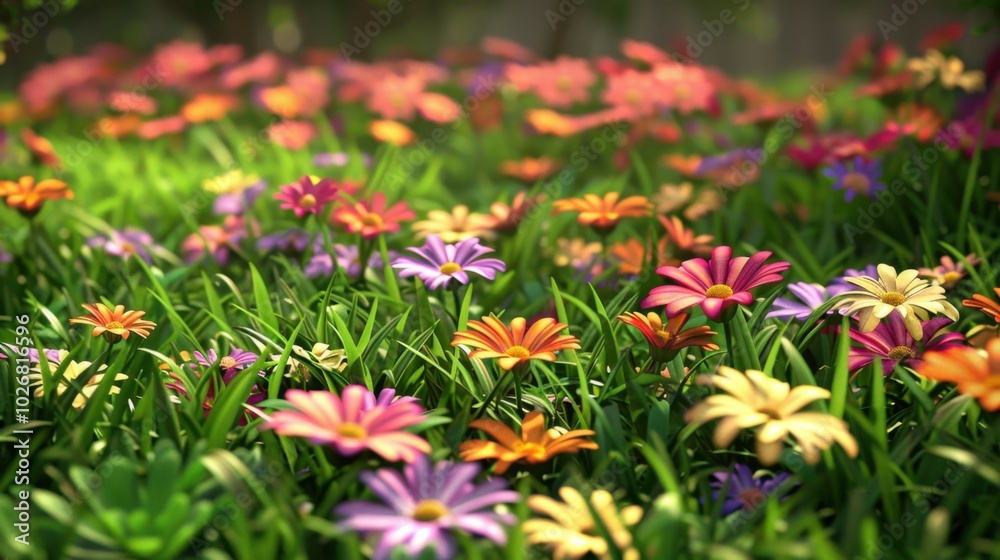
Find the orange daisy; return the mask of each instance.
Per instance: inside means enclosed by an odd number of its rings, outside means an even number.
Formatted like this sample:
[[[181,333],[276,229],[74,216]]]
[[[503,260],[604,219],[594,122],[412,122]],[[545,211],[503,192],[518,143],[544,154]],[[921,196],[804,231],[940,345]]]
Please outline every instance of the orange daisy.
[[[631,238],[624,242],[616,243],[610,247],[610,254],[619,261],[619,272],[626,275],[633,275],[640,274],[645,266],[655,257],[656,261],[656,266],[679,265],[680,261],[670,258],[667,249],[667,237],[660,237],[655,256],[648,246],[638,239]]]
[[[513,462],[522,461],[531,465],[546,463],[558,454],[575,453],[582,449],[598,449],[598,444],[583,438],[595,435],[593,430],[573,430],[560,434],[555,430],[545,430],[545,418],[541,411],[533,411],[524,416],[519,435],[503,423],[489,419],[479,419],[470,423],[469,427],[481,430],[497,441],[479,440],[464,441],[459,447],[460,457],[468,462],[486,459],[497,459],[494,475],[503,475]]]
[[[31,153],[33,158],[40,163],[58,171],[62,166],[62,162],[50,141],[38,135],[32,129],[26,128],[21,130],[21,138],[24,143]]]
[[[199,123],[220,120],[240,104],[236,96],[224,93],[200,93],[195,96],[182,107],[180,113],[186,121],[193,123]]]
[[[559,161],[544,156],[539,158],[533,158],[529,157],[518,160],[509,160],[501,163],[500,169],[502,173],[528,183],[533,183],[551,176],[559,167]]]
[[[565,116],[548,109],[534,109],[527,112],[525,116],[528,123],[540,134],[550,134],[560,137],[567,137],[577,133],[577,127],[573,120]]]
[[[553,203],[554,209],[553,213],[575,211],[579,212],[577,220],[579,224],[593,227],[600,233],[609,233],[618,223],[621,218],[650,216],[653,206],[646,197],[639,195],[631,196],[619,201],[620,193],[610,192],[601,197],[595,194],[587,194],[582,198],[574,198],[558,200]]]
[[[360,233],[363,238],[372,239],[383,233],[395,232],[399,230],[401,221],[415,219],[415,214],[404,201],[400,201],[388,208],[385,193],[379,192],[374,195],[371,201],[361,201],[335,209],[330,218],[334,224],[344,227],[351,233]]]
[[[658,313],[652,312],[645,314],[630,312],[626,312],[618,317],[619,320],[639,330],[649,343],[650,353],[654,360],[661,363],[671,361],[681,349],[687,347],[698,346],[707,351],[718,350],[719,346],[713,342],[713,337],[717,334],[707,326],[694,327],[685,331],[684,327],[690,316],[684,312],[673,317],[664,325]]]
[[[924,354],[924,362],[917,370],[925,378],[957,384],[958,392],[978,399],[983,409],[989,412],[1000,411],[1000,338],[994,338],[987,343],[985,351],[959,346],[940,351],[932,351]]]
[[[667,217],[663,216],[659,216],[659,221],[666,228],[670,243],[681,253],[702,256],[710,255],[713,248],[713,243],[714,237],[709,234],[695,235],[694,231],[686,228],[681,220],[675,216]]]
[[[0,181],[0,198],[5,198],[8,206],[17,210],[23,215],[30,218],[37,214],[45,200],[74,199],[74,194],[63,181],[56,179],[45,179],[36,184],[34,178],[30,176],[22,176],[17,182],[11,181]]]
[[[509,328],[492,314],[479,321],[471,320],[467,322],[470,330],[456,332],[451,346],[465,345],[476,349],[470,353],[470,358],[498,358],[498,364],[503,370],[508,371],[533,359],[548,361],[556,361],[554,352],[567,349],[580,349],[579,341],[575,336],[559,334],[568,326],[548,317],[540,319],[528,327],[524,318],[518,316],[512,320]]]
[[[401,146],[409,144],[415,141],[416,137],[415,133],[405,125],[396,121],[386,120],[374,120],[369,123],[368,128],[369,132],[377,141],[391,144]]]
[[[127,338],[134,333],[146,339],[156,324],[150,321],[141,319],[145,312],[132,310],[126,311],[124,305],[116,305],[113,310],[102,303],[96,303],[92,305],[83,303],[83,307],[91,314],[68,320],[72,324],[88,324],[94,326],[92,333],[94,337],[103,335],[106,341],[112,344]]]
[[[989,299],[986,295],[974,294],[972,299],[967,299],[962,302],[965,307],[973,309],[978,309],[982,311],[993,318],[996,322],[1000,323],[1000,304]],[[994,288],[995,293],[1000,297],[1000,288]]]
[[[286,84],[273,87],[267,87],[261,90],[259,96],[260,103],[269,111],[286,119],[291,119],[295,118],[301,114],[303,103],[302,96],[294,89]]]

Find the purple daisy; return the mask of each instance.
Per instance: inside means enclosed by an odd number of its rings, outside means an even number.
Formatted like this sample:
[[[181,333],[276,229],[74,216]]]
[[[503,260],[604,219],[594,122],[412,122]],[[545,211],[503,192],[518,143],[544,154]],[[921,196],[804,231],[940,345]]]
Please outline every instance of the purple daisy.
[[[353,245],[333,244],[334,255],[326,254],[322,239],[318,238],[314,246],[314,254],[304,268],[304,273],[307,278],[328,277],[332,275],[334,270],[334,260],[336,263],[336,267],[342,269],[349,278],[358,278],[362,272],[359,248]],[[381,254],[374,252],[369,258],[366,269],[378,270],[382,268]],[[390,260],[395,259],[397,254],[393,251],[389,251]]]
[[[338,528],[381,534],[374,552],[374,560],[388,560],[396,546],[403,546],[410,557],[416,557],[429,546],[433,546],[438,558],[451,559],[458,549],[452,531],[481,536],[501,545],[506,543],[507,536],[503,526],[516,523],[516,517],[509,513],[495,513],[492,508],[499,504],[519,502],[520,493],[508,489],[505,479],[495,479],[476,485],[473,481],[481,468],[473,463],[454,464],[445,460],[433,466],[425,455],[420,455],[416,461],[405,466],[402,473],[386,468],[360,474],[360,480],[384,502],[350,501],[337,506],[334,513],[345,518],[338,524]]]
[[[235,375],[257,360],[259,356],[251,352],[245,351],[241,349],[234,348],[229,355],[220,359],[217,353],[214,349],[210,349],[206,356],[197,350],[192,354],[196,362],[202,366],[207,368],[213,366],[217,361],[224,376],[224,381],[228,384]],[[264,376],[263,372],[259,375]]]
[[[890,376],[897,364],[901,363],[916,369],[923,361],[922,357],[924,352],[932,350],[943,350],[950,347],[964,345],[965,336],[956,332],[936,333],[954,322],[949,318],[941,317],[922,323],[923,337],[923,349],[918,348],[918,344],[906,329],[904,321],[898,313],[893,313],[888,316],[888,323],[881,323],[871,332],[863,333],[852,327],[849,331],[849,337],[864,346],[861,348],[851,347],[849,357],[849,370],[854,373],[872,363],[877,359],[881,361],[883,376]]]
[[[734,467],[734,472],[721,471],[711,474],[716,480],[711,482],[710,486],[719,490],[713,493],[712,498],[717,500],[722,489],[726,488],[721,514],[728,515],[740,509],[750,511],[761,505],[769,495],[791,476],[789,473],[784,472],[768,477],[762,476],[755,478],[753,472],[747,465],[738,463]]]
[[[223,194],[216,198],[213,204],[213,210],[216,215],[241,215],[247,212],[253,205],[257,199],[267,189],[267,183],[262,180],[251,185],[239,192]]]
[[[478,238],[469,238],[454,244],[445,244],[438,235],[429,235],[424,246],[407,248],[410,252],[415,254],[420,258],[402,257],[394,260],[391,266],[400,270],[399,277],[418,276],[431,289],[448,286],[452,279],[462,284],[467,284],[470,280],[468,273],[474,273],[491,280],[495,278],[496,272],[505,270],[505,264],[498,259],[480,257],[494,250],[481,245]]]
[[[864,157],[858,156],[854,158],[851,170],[842,162],[838,161],[823,171],[824,175],[835,180],[833,189],[845,189],[845,201],[852,201],[857,193],[870,198],[874,197],[874,192],[887,189],[885,184],[880,182],[881,174],[881,164],[879,160],[865,161]]]
[[[149,251],[159,246],[154,244],[152,236],[144,231],[132,228],[127,228],[122,231],[112,231],[110,235],[97,235],[88,239],[87,244],[94,248],[101,248],[109,255],[122,258],[126,260],[135,254],[148,263],[153,262]]]
[[[774,302],[773,309],[765,316],[769,318],[793,318],[800,321],[806,320],[812,313],[839,293],[831,293],[829,289],[814,283],[798,282],[787,285],[788,289],[799,301],[789,298],[778,297]],[[828,314],[834,312],[829,309]]]
[[[61,363],[62,357],[59,350],[53,349],[44,349],[44,353],[48,362],[52,366],[56,366]],[[28,363],[32,366],[40,363],[39,354],[38,350],[34,348],[27,348]],[[21,348],[10,344],[3,344],[13,356],[23,356]],[[0,359],[6,359],[9,357],[0,351]]]
[[[304,230],[294,228],[261,237],[257,242],[257,249],[266,253],[275,251],[287,254],[292,253],[303,253],[309,245],[310,240],[313,236]]]

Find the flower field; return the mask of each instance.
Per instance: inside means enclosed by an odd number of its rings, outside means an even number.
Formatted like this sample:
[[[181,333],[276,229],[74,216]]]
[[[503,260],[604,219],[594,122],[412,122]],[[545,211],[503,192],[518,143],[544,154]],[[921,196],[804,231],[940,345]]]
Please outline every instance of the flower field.
[[[543,58],[511,40],[487,36],[475,47],[445,50],[435,59],[352,60],[338,50],[306,49],[295,57],[177,40],[144,54],[108,44],[38,65],[0,97],[0,495],[0,550],[5,558],[589,558],[635,560],[642,558],[1000,558],[1000,133],[999,54],[982,69],[966,67],[954,41],[963,29],[945,25],[914,52],[869,35],[850,43],[836,68],[759,80],[737,77],[644,42],[623,40],[616,56]]]

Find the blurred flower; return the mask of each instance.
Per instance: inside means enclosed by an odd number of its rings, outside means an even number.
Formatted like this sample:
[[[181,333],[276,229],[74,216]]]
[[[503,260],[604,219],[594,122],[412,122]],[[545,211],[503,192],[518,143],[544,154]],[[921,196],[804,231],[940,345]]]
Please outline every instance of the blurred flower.
[[[123,113],[130,113],[135,112],[144,115],[154,114],[157,110],[157,103],[143,92],[114,91],[108,94],[108,105],[114,110]]]
[[[248,185],[243,189],[236,192],[232,192],[223,194],[216,198],[213,204],[213,212],[217,215],[242,215],[246,213],[251,209],[258,198],[267,188],[267,183],[261,179]]]
[[[542,544],[552,549],[552,557],[560,560],[579,559],[592,555],[601,560],[608,560],[619,557],[625,560],[639,560],[641,556],[637,548],[633,547],[633,537],[629,528],[638,524],[643,515],[642,507],[634,505],[618,509],[611,494],[605,490],[594,490],[588,501],[572,486],[561,486],[558,492],[563,501],[559,502],[546,495],[533,495],[527,498],[526,503],[531,510],[548,517],[537,517],[523,522],[521,527],[529,544]],[[617,550],[613,557],[609,544],[604,535],[608,535]]]
[[[479,258],[486,254],[493,252],[493,249],[480,245],[478,238],[469,238],[447,246],[438,235],[428,235],[424,247],[411,247],[407,250],[419,257],[400,257],[393,261],[391,266],[399,270],[400,278],[418,276],[431,290],[450,287],[452,279],[461,284],[467,284],[470,280],[469,274],[473,273],[492,280],[498,272],[506,270],[505,264],[497,258]]]
[[[606,105],[626,110],[631,117],[629,120],[651,115],[655,113],[662,100],[664,85],[648,72],[640,72],[633,69],[627,69],[620,73],[606,77],[606,86],[601,98]]]
[[[147,139],[153,139],[170,134],[178,134],[187,128],[188,121],[182,116],[177,115],[154,119],[143,122],[137,129],[137,134],[140,138]]]
[[[746,464],[736,463],[732,471],[719,471],[712,474],[715,479],[709,486],[717,490],[712,496],[712,500],[718,500],[722,489],[726,488],[721,514],[725,516],[738,510],[751,511],[762,505],[768,495],[772,494],[779,486],[791,477],[790,473],[784,472],[768,477],[762,476],[755,478],[752,470]]]
[[[522,191],[516,194],[509,205],[501,202],[495,202],[490,205],[490,212],[493,219],[492,230],[500,232],[506,232],[516,229],[527,216],[529,212],[536,207],[541,200],[539,197],[526,198],[526,192]]]
[[[200,123],[220,120],[239,105],[239,100],[236,96],[226,93],[199,93],[181,107],[180,115],[189,123]]]
[[[301,112],[303,103],[301,98],[296,90],[286,85],[279,85],[281,86],[268,87],[261,89],[258,94],[258,99],[265,109],[285,119],[293,119],[299,116]]]
[[[583,438],[595,435],[593,430],[574,430],[563,433],[553,430],[545,430],[545,418],[541,411],[532,411],[525,416],[521,424],[520,435],[504,424],[495,420],[487,419],[474,420],[469,424],[470,428],[482,430],[497,441],[481,440],[470,440],[462,442],[459,447],[460,457],[468,462],[486,459],[497,459],[494,474],[502,476],[514,462],[522,461],[532,465],[548,462],[557,454],[575,453],[582,449],[598,449],[598,444]]]
[[[543,62],[530,66],[511,64],[506,67],[506,77],[516,88],[519,92],[532,92],[548,106],[558,108],[570,108],[576,103],[584,103],[590,99],[590,88],[596,81],[597,76],[591,68],[588,60],[561,56],[552,61]]]
[[[193,42],[175,41],[156,48],[151,58],[149,66],[158,69],[158,74],[163,84],[170,86],[184,85],[207,73],[214,66],[215,62],[209,52],[204,49],[202,45]]]
[[[280,192],[275,194],[274,198],[282,202],[280,209],[293,210],[297,218],[302,218],[308,214],[319,214],[325,210],[326,205],[338,199],[338,190],[333,181],[329,179],[323,179],[315,183],[308,175],[304,175],[299,181],[280,187]]]
[[[819,284],[802,282],[788,284],[787,288],[799,301],[788,298],[780,297],[775,300],[771,311],[767,313],[766,318],[793,318],[799,321],[804,321],[810,317],[814,311],[821,307],[839,293],[836,288],[826,288]],[[834,313],[831,308],[827,313]],[[841,291],[846,291],[847,287]]]
[[[924,35],[920,42],[920,47],[922,51],[939,50],[950,46],[964,35],[965,29],[961,23],[955,22],[950,22],[933,28]]]
[[[370,92],[365,101],[367,109],[390,121],[402,120],[408,121],[413,119],[417,108],[417,99],[423,94],[427,84],[423,77],[412,75],[403,76],[395,74],[388,74],[383,76],[376,82],[370,84]]]
[[[0,181],[0,198],[4,198],[7,206],[17,210],[26,217],[30,218],[35,216],[40,211],[43,204],[46,200],[73,199],[74,194],[63,181],[56,179],[44,179],[36,184],[35,179],[30,176],[22,176],[17,182],[11,181]]]
[[[915,136],[921,142],[928,142],[936,135],[940,133],[944,119],[940,113],[931,106],[907,102],[899,105],[894,113],[887,118],[887,122],[896,124],[904,133]]]
[[[613,244],[609,249],[610,255],[618,260],[618,269],[621,274],[630,275],[641,274],[647,264],[652,263],[656,266],[662,266],[680,263],[671,258],[667,249],[667,237],[661,237],[655,250],[651,247],[647,247],[643,242],[632,237],[626,241]]]
[[[947,290],[953,289],[961,279],[966,276],[965,263],[962,262],[956,263],[950,256],[946,255],[941,257],[939,266],[932,268],[919,268],[918,272],[920,276],[930,278],[936,283],[942,286]],[[979,264],[980,260],[975,254],[968,254],[965,259],[968,264],[973,267]]]
[[[878,279],[867,276],[850,277],[843,280],[861,289],[847,292],[840,295],[841,301],[837,304],[837,308],[848,307],[846,315],[858,314],[860,332],[872,332],[879,323],[881,319],[896,311],[904,320],[908,332],[917,340],[921,340],[923,335],[921,321],[927,321],[930,314],[943,314],[955,321],[959,319],[958,311],[946,300],[944,287],[931,285],[928,281],[917,278],[918,272],[912,269],[905,270],[897,275],[895,268],[881,263],[877,267]]]
[[[687,220],[694,221],[721,208],[725,200],[724,196],[716,190],[710,189],[702,189],[697,198],[684,210],[683,215]]]
[[[631,196],[619,201],[620,192],[610,192],[601,197],[595,194],[585,194],[583,198],[573,198],[553,201],[553,214],[572,211],[579,212],[577,220],[580,225],[592,227],[600,233],[605,235],[614,229],[620,219],[624,218],[649,216],[653,206],[646,197],[639,195]]]
[[[667,231],[667,238],[671,246],[675,248],[674,254],[704,256],[710,255],[712,251],[712,244],[714,237],[708,234],[695,235],[694,231],[686,228],[681,220],[675,216],[667,217],[662,215],[657,217]]]
[[[658,89],[658,95],[656,101],[659,108],[671,110],[687,115],[696,111],[711,112],[716,104],[715,93],[715,88],[710,78],[704,69],[698,66],[668,61],[654,65],[651,72]]]
[[[102,303],[94,304],[83,304],[84,309],[88,311],[89,315],[69,319],[69,324],[85,324],[94,326],[91,334],[95,337],[102,335],[109,344],[114,344],[120,340],[129,338],[130,334],[136,334],[146,339],[157,324],[141,318],[145,315],[145,311],[125,311],[124,305],[118,305],[112,310]]]
[[[263,236],[258,240],[256,245],[257,249],[263,252],[272,252],[276,251],[285,254],[302,253],[308,248],[310,241],[313,237],[309,232],[301,229],[294,228]]]
[[[500,168],[502,173],[528,183],[534,183],[544,179],[550,176],[559,169],[559,161],[544,156],[539,158],[524,158],[520,160],[510,160],[502,162]]]
[[[651,356],[655,362],[664,363],[672,360],[681,349],[688,347],[697,346],[707,351],[719,350],[719,346],[712,341],[716,333],[707,326],[693,327],[684,331],[685,326],[690,316],[684,312],[672,317],[665,325],[658,313],[650,312],[645,315],[640,313],[626,312],[618,317],[619,320],[639,330],[648,342]]]
[[[226,69],[220,75],[219,82],[225,89],[234,90],[252,82],[270,82],[277,79],[281,70],[281,62],[278,56],[271,52],[262,52],[254,58]]]
[[[72,401],[71,406],[78,411],[82,410],[98,388],[106,375],[100,372],[107,370],[107,365],[102,365],[97,368],[97,373],[89,377],[84,385],[77,380],[91,368],[92,362],[87,361],[79,362],[70,360],[65,366],[56,386],[56,395],[61,397],[71,386],[79,391]],[[51,376],[43,373],[40,367],[36,365],[28,375],[32,386],[37,386],[34,394],[35,398],[44,396],[44,378]],[[114,381],[125,380],[129,377],[121,372],[114,375]],[[112,385],[109,390],[109,394],[117,394],[121,392],[119,387]],[[49,362],[51,374],[55,374],[54,367],[63,360],[54,363]]]
[[[232,376],[258,360],[259,356],[251,352],[236,348],[233,348],[229,355],[225,356],[220,359],[217,353],[214,349],[209,349],[207,356],[196,350],[193,355],[195,362],[205,368],[209,368],[215,365],[217,361],[221,372],[227,376]]]
[[[371,201],[361,201],[336,208],[331,215],[331,221],[336,225],[342,226],[352,233],[360,233],[363,238],[371,239],[383,233],[395,232],[399,230],[401,221],[414,219],[416,215],[409,208],[405,201],[400,201],[387,208],[385,193],[379,192],[374,194]]]
[[[705,314],[713,321],[727,321],[731,315],[722,312],[736,304],[749,305],[753,300],[750,290],[762,285],[782,281],[781,273],[791,265],[786,262],[778,262],[767,265],[763,263],[772,254],[765,250],[752,256],[731,258],[732,250],[727,246],[720,246],[713,249],[710,261],[698,258],[685,261],[680,267],[665,266],[657,269],[657,273],[680,284],[676,286],[661,286],[653,288],[642,302],[643,307],[666,305],[667,317],[672,317],[696,305],[700,305]]]
[[[203,181],[202,186],[205,190],[217,194],[233,194],[242,192],[256,183],[260,182],[260,178],[256,175],[247,175],[240,169],[236,169],[227,172],[220,175]]]
[[[498,358],[498,364],[503,370],[508,371],[533,359],[548,361],[555,361],[555,351],[580,348],[578,339],[571,335],[559,334],[568,326],[550,318],[541,318],[528,327],[524,318],[516,317],[512,319],[509,328],[492,314],[481,321],[469,320],[467,325],[470,330],[456,332],[451,346],[465,345],[475,349],[469,354],[470,358]]]
[[[580,238],[572,239],[560,238],[557,240],[558,248],[558,252],[552,261],[558,266],[571,266],[576,269],[581,270],[588,269],[594,265],[600,257],[602,250],[602,245],[597,242],[587,242]]]
[[[342,456],[353,456],[367,449],[372,451],[388,461],[402,461],[411,463],[432,450],[427,441],[403,429],[423,422],[424,409],[411,400],[392,400],[396,392],[392,389],[383,389],[378,398],[369,390],[359,385],[349,385],[338,395],[328,391],[304,391],[290,388],[284,396],[294,407],[290,410],[280,410],[272,414],[270,419],[263,424],[262,429],[274,430],[278,435],[308,438],[312,443],[330,445]]]
[[[451,243],[474,237],[485,238],[493,238],[492,228],[494,223],[493,216],[469,211],[469,207],[465,205],[455,205],[451,212],[440,210],[432,210],[428,212],[427,219],[416,222],[412,225],[418,239],[431,234],[438,234],[443,241]]]
[[[313,164],[319,166],[331,166],[342,167],[347,165],[350,161],[351,154],[347,152],[329,152],[317,154],[313,159]],[[360,156],[365,167],[369,167],[372,163],[371,155],[366,153],[361,153]]]
[[[58,155],[50,141],[38,135],[31,128],[23,128],[20,134],[21,139],[30,152],[34,160],[57,171],[61,170],[63,166],[62,160]]]
[[[758,427],[755,438],[757,457],[763,465],[772,465],[778,462],[786,439],[790,436],[798,442],[807,465],[816,465],[820,460],[820,451],[828,449],[837,441],[851,459],[858,454],[857,442],[848,430],[847,423],[833,415],[817,412],[799,412],[802,408],[814,400],[830,398],[830,391],[817,386],[805,385],[790,388],[789,384],[770,377],[760,371],[748,370],[744,373],[726,366],[720,366],[717,375],[712,377],[712,384],[728,394],[714,394],[687,411],[686,420],[693,425],[699,425],[720,418],[713,439],[715,448],[727,448],[743,429]]]
[[[965,71],[963,62],[956,57],[946,58],[939,50],[931,49],[926,52],[925,58],[913,58],[907,63],[907,68],[916,73],[916,87],[921,88],[927,87],[937,76],[945,89],[951,90],[957,87],[969,92],[983,89],[984,75],[983,71]]]
[[[525,119],[534,130],[541,134],[550,134],[560,137],[567,137],[577,133],[577,127],[572,120],[549,109],[532,109],[525,112]]]
[[[980,310],[987,315],[992,317],[998,323],[1000,323],[1000,304],[989,299],[986,295],[974,294],[971,299],[965,299],[962,303],[967,308]],[[993,289],[998,297],[1000,297],[1000,287]]]
[[[423,118],[431,122],[440,124],[452,122],[461,117],[462,113],[462,108],[454,101],[450,98],[442,94],[436,93],[426,92],[419,95],[416,100],[416,107]]]
[[[181,250],[185,256],[185,260],[190,263],[199,260],[205,256],[206,250],[217,263],[224,266],[228,263],[230,253],[237,248],[239,244],[247,235],[245,220],[237,216],[227,216],[223,226],[212,225],[200,226],[197,233],[190,234],[182,243]]]
[[[687,182],[679,184],[665,184],[661,186],[657,194],[653,195],[652,200],[658,214],[668,214],[683,207],[691,200],[693,189],[692,183]]]
[[[835,181],[832,188],[836,190],[845,190],[845,200],[850,201],[858,194],[872,198],[877,191],[886,189],[885,184],[880,182],[881,172],[881,163],[877,160],[867,162],[860,156],[854,158],[852,169],[848,170],[847,166],[841,162],[836,162],[822,173]]]
[[[416,136],[414,132],[406,126],[398,122],[389,120],[376,120],[369,122],[368,127],[369,132],[377,141],[392,144],[398,146],[408,145],[416,140]]]
[[[335,513],[344,518],[338,525],[338,529],[381,534],[373,556],[375,560],[389,560],[395,548],[403,546],[408,557],[417,558],[429,546],[434,548],[433,557],[446,560],[455,556],[458,548],[453,532],[484,537],[502,546],[508,540],[503,526],[516,524],[516,517],[509,513],[495,513],[496,505],[520,502],[521,494],[507,488],[506,480],[494,479],[477,485],[474,480],[480,469],[477,465],[441,461],[433,465],[427,456],[421,455],[411,464],[404,466],[402,475],[390,468],[382,468],[375,472],[362,472],[359,477],[363,484],[374,492],[384,503],[376,503],[358,500],[345,502],[336,507]]]
[[[493,36],[484,36],[480,41],[480,47],[485,54],[499,58],[519,62],[530,62],[536,59],[536,55],[528,48],[512,40]]]
[[[91,247],[100,247],[109,255],[120,257],[126,260],[135,254],[148,263],[152,263],[152,259],[149,251],[153,248],[158,247],[149,233],[135,228],[127,228],[122,231],[113,230],[109,235],[100,234],[87,239],[87,245]]]
[[[625,58],[641,62],[649,66],[659,63],[671,61],[671,57],[665,52],[654,45],[646,42],[637,41],[629,39],[623,39],[619,45],[619,49],[625,57]]]
[[[992,338],[986,345],[985,351],[971,348],[955,347],[944,350],[926,353],[924,357],[925,361],[918,371],[924,378],[956,384],[959,393],[978,399],[984,411],[993,412],[1000,410],[1000,338]]]
[[[952,320],[941,317],[922,323],[923,350],[919,349],[916,341],[907,331],[902,319],[898,314],[891,314],[887,323],[881,323],[871,332],[863,333],[851,328],[849,334],[851,339],[863,345],[863,348],[851,347],[849,359],[849,370],[854,373],[872,363],[877,359],[881,361],[883,376],[890,376],[897,364],[902,364],[916,368],[923,362],[922,357],[923,351],[942,350],[952,346],[964,345],[965,337],[960,333],[952,332],[937,334],[941,329],[952,324]]]

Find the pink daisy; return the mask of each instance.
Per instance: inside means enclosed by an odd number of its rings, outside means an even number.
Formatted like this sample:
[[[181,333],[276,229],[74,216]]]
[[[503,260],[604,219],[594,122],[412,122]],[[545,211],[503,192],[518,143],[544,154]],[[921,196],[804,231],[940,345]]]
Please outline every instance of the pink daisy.
[[[319,214],[327,204],[337,199],[338,190],[331,179],[323,179],[314,184],[312,179],[308,176],[303,176],[299,181],[280,187],[280,192],[275,194],[274,198],[282,202],[281,209],[289,209],[294,211],[297,217],[301,218],[308,214]]]

